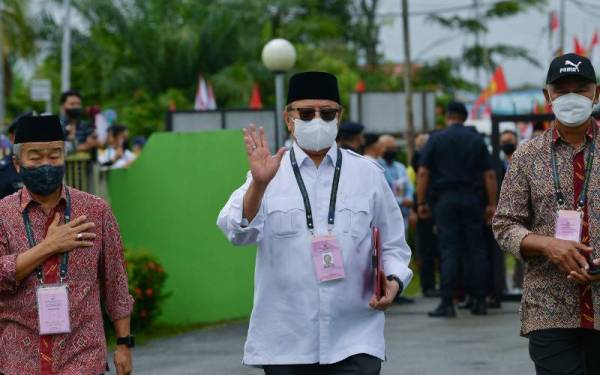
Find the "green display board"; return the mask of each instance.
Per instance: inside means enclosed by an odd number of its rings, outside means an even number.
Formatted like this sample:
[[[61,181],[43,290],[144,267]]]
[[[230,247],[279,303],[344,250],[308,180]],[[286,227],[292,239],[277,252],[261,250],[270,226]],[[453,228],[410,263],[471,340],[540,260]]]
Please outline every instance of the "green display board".
[[[216,225],[218,213],[232,192],[244,182],[248,167],[244,149],[241,131],[217,131],[197,133],[157,133],[152,136],[140,158],[128,169],[111,171],[108,177],[108,186],[110,201],[122,231],[125,244],[128,249],[147,251],[156,256],[162,263],[168,275],[166,290],[172,294],[165,303],[160,321],[176,324],[205,323],[237,318],[248,317],[252,304],[255,248],[232,247]]]

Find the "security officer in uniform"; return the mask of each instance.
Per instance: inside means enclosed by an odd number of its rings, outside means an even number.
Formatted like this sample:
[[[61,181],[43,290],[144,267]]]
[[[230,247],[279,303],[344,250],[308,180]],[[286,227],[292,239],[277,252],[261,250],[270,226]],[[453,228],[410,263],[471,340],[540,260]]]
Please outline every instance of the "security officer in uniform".
[[[465,277],[469,285],[472,296],[471,312],[475,315],[487,315],[487,308],[485,298],[486,292],[488,263],[483,231],[484,223],[493,217],[497,201],[497,182],[490,154],[481,136],[464,125],[468,113],[464,104],[459,102],[452,102],[447,106],[446,117],[447,129],[433,134],[422,152],[418,174],[417,191],[418,214],[421,219],[426,219],[431,216],[431,210],[427,201],[427,192],[430,185],[434,198],[433,215],[438,234],[438,240],[441,262],[441,281],[440,289],[442,300],[439,306],[433,311],[429,313],[429,317],[455,317],[454,298],[457,292],[460,275],[460,255],[464,250]],[[482,175],[487,195],[487,207],[483,202],[483,195],[479,188]]]
[[[0,160],[0,199],[1,199],[16,192],[21,189],[22,185],[21,179],[13,163],[13,157],[12,152]],[[14,143],[16,126],[19,120],[23,116],[30,115],[32,112],[28,112],[19,116],[12,122],[7,131],[11,145]]]
[[[321,72],[298,73],[291,78],[284,118],[294,142],[290,150],[281,149],[272,156],[263,128],[258,130],[252,125],[244,131],[244,140],[251,170],[244,185],[234,192],[219,215],[218,224],[230,241],[236,245],[258,244],[256,263],[254,305],[245,346],[243,364],[262,367],[267,375],[341,374],[375,375],[380,373],[381,362],[386,356],[384,337],[384,312],[411,280],[412,272],[408,267],[411,253],[405,239],[401,212],[381,168],[376,163],[349,150],[339,148],[335,141],[342,112],[336,76]],[[383,268],[381,294],[377,296],[372,258],[372,230],[379,228]]]
[[[365,138],[363,134],[365,128],[362,124],[354,122],[346,122],[340,126],[337,138],[337,140],[339,147],[353,151],[359,154],[363,154],[364,150]]]

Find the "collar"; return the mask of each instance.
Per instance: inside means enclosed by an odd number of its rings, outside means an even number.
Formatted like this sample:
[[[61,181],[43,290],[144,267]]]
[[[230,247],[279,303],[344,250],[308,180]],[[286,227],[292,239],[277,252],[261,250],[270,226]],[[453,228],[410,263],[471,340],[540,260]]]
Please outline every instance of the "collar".
[[[450,128],[457,127],[463,127],[464,125],[464,123],[460,123],[456,122],[458,123],[454,123],[449,126]]]
[[[298,165],[301,166],[306,159],[310,159],[304,150],[298,146],[297,142],[294,142],[292,148],[293,146]],[[337,153],[338,147],[335,141],[328,151],[324,159],[324,160],[329,159],[334,166],[337,161]]]
[[[593,139],[593,127],[596,127],[598,130],[598,125],[599,125],[596,119],[592,118],[592,126],[588,127],[588,128],[586,132],[586,137],[589,141]],[[557,127],[555,122],[552,128],[552,140],[555,145],[559,140],[563,140]]]
[[[33,203],[38,203],[34,201],[26,187],[23,187],[20,191],[20,203],[19,209],[21,213],[30,205]],[[66,202],[66,191],[67,187],[63,184],[62,189],[61,196],[57,204],[57,205],[63,202],[67,203]]]

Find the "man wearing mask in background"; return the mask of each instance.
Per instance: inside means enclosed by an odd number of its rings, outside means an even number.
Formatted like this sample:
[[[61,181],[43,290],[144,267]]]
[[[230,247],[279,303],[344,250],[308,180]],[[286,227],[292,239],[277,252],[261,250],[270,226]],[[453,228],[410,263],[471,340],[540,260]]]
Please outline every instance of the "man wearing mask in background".
[[[134,304],[129,292],[122,244],[118,226],[108,204],[99,198],[64,185],[65,161],[65,135],[57,116],[26,116],[19,120],[15,134],[14,163],[26,187],[0,202],[0,343],[0,374],[9,375],[36,374],[46,375],[59,374],[63,375],[100,374],[106,371],[107,361],[105,336],[101,306],[103,301],[118,338],[114,361],[118,375],[129,375],[132,370],[130,347],[134,345],[130,330],[130,315]]]
[[[258,244],[256,263],[254,305],[244,352],[243,364],[263,367],[267,375],[309,375],[316,374],[375,375],[380,373],[381,361],[385,359],[384,312],[409,283],[413,273],[409,270],[410,250],[405,240],[402,215],[380,167],[363,157],[338,147],[335,141],[342,113],[336,76],[321,72],[306,72],[294,75],[290,81],[284,118],[294,142],[289,151],[282,149],[272,156],[263,127],[258,130],[252,125],[244,131],[244,140],[251,170],[244,185],[233,194],[218,216],[218,225],[234,245]],[[381,299],[374,294],[372,260],[372,226],[380,229],[383,269],[388,278]]]
[[[358,154],[362,154],[365,141],[363,134],[365,128],[362,124],[354,122],[346,122],[341,125],[338,133],[337,140],[339,147],[344,149],[348,149]]]
[[[593,66],[587,58],[572,53],[554,58],[549,67],[544,94],[556,117],[552,127],[539,136],[521,145],[512,158],[501,191],[500,202],[494,220],[494,232],[502,248],[525,262],[524,290],[521,305],[522,335],[529,338],[529,351],[538,375],[563,374],[600,374],[600,274],[599,270],[600,262],[600,182],[598,150],[600,146],[599,124],[590,116],[600,94]]]
[[[414,188],[408,177],[407,169],[401,162],[397,161],[398,153],[398,147],[396,138],[390,135],[382,135],[379,140],[383,148],[383,152],[380,163],[383,168],[386,179],[396,198],[398,203],[401,208],[405,222],[405,227],[407,227],[410,208],[413,206]]]
[[[486,293],[488,266],[486,249],[484,241],[484,223],[492,217],[497,202],[497,181],[490,155],[483,139],[477,132],[464,126],[468,113],[464,104],[459,102],[452,102],[447,105],[446,118],[447,129],[432,134],[421,155],[417,184],[418,215],[422,219],[431,218],[428,196],[429,188],[435,197],[433,215],[437,230],[441,264],[441,276],[440,289],[442,300],[439,306],[433,311],[429,313],[429,317],[455,317],[454,299],[458,291],[458,284],[460,276],[460,254],[464,252],[465,278],[469,286],[472,297],[471,313],[475,315],[487,315]],[[483,178],[488,204],[484,204],[480,187]]]
[[[67,138],[67,154],[79,152],[89,152],[98,148],[100,144],[95,134],[94,128],[89,124],[81,120],[83,115],[82,104],[82,98],[79,92],[71,90],[61,94],[60,101],[60,120]]]

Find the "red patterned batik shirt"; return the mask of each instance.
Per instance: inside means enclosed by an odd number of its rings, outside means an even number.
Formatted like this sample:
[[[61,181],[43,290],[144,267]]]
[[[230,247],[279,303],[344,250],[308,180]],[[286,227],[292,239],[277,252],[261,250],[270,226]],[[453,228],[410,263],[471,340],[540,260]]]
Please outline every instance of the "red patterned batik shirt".
[[[35,238],[38,243],[42,241],[55,211],[59,213],[63,223],[66,198],[64,187],[62,197],[54,212],[46,214],[24,189],[0,201],[0,373],[7,375],[36,375],[41,374],[84,375],[105,373],[107,354],[101,307],[102,300],[112,321],[128,317],[132,312],[133,300],[129,293],[122,242],[116,221],[108,204],[98,197],[70,188],[73,220],[83,215],[97,226],[92,230],[97,236],[93,247],[76,249],[69,253],[67,281],[69,293],[71,333],[40,337],[38,323],[36,301],[36,288],[40,285],[34,272],[20,282],[16,281],[16,259],[17,255],[29,249],[22,214],[25,208],[29,208],[29,214]],[[46,283],[57,281],[59,255],[47,259],[43,266],[44,279]]]

